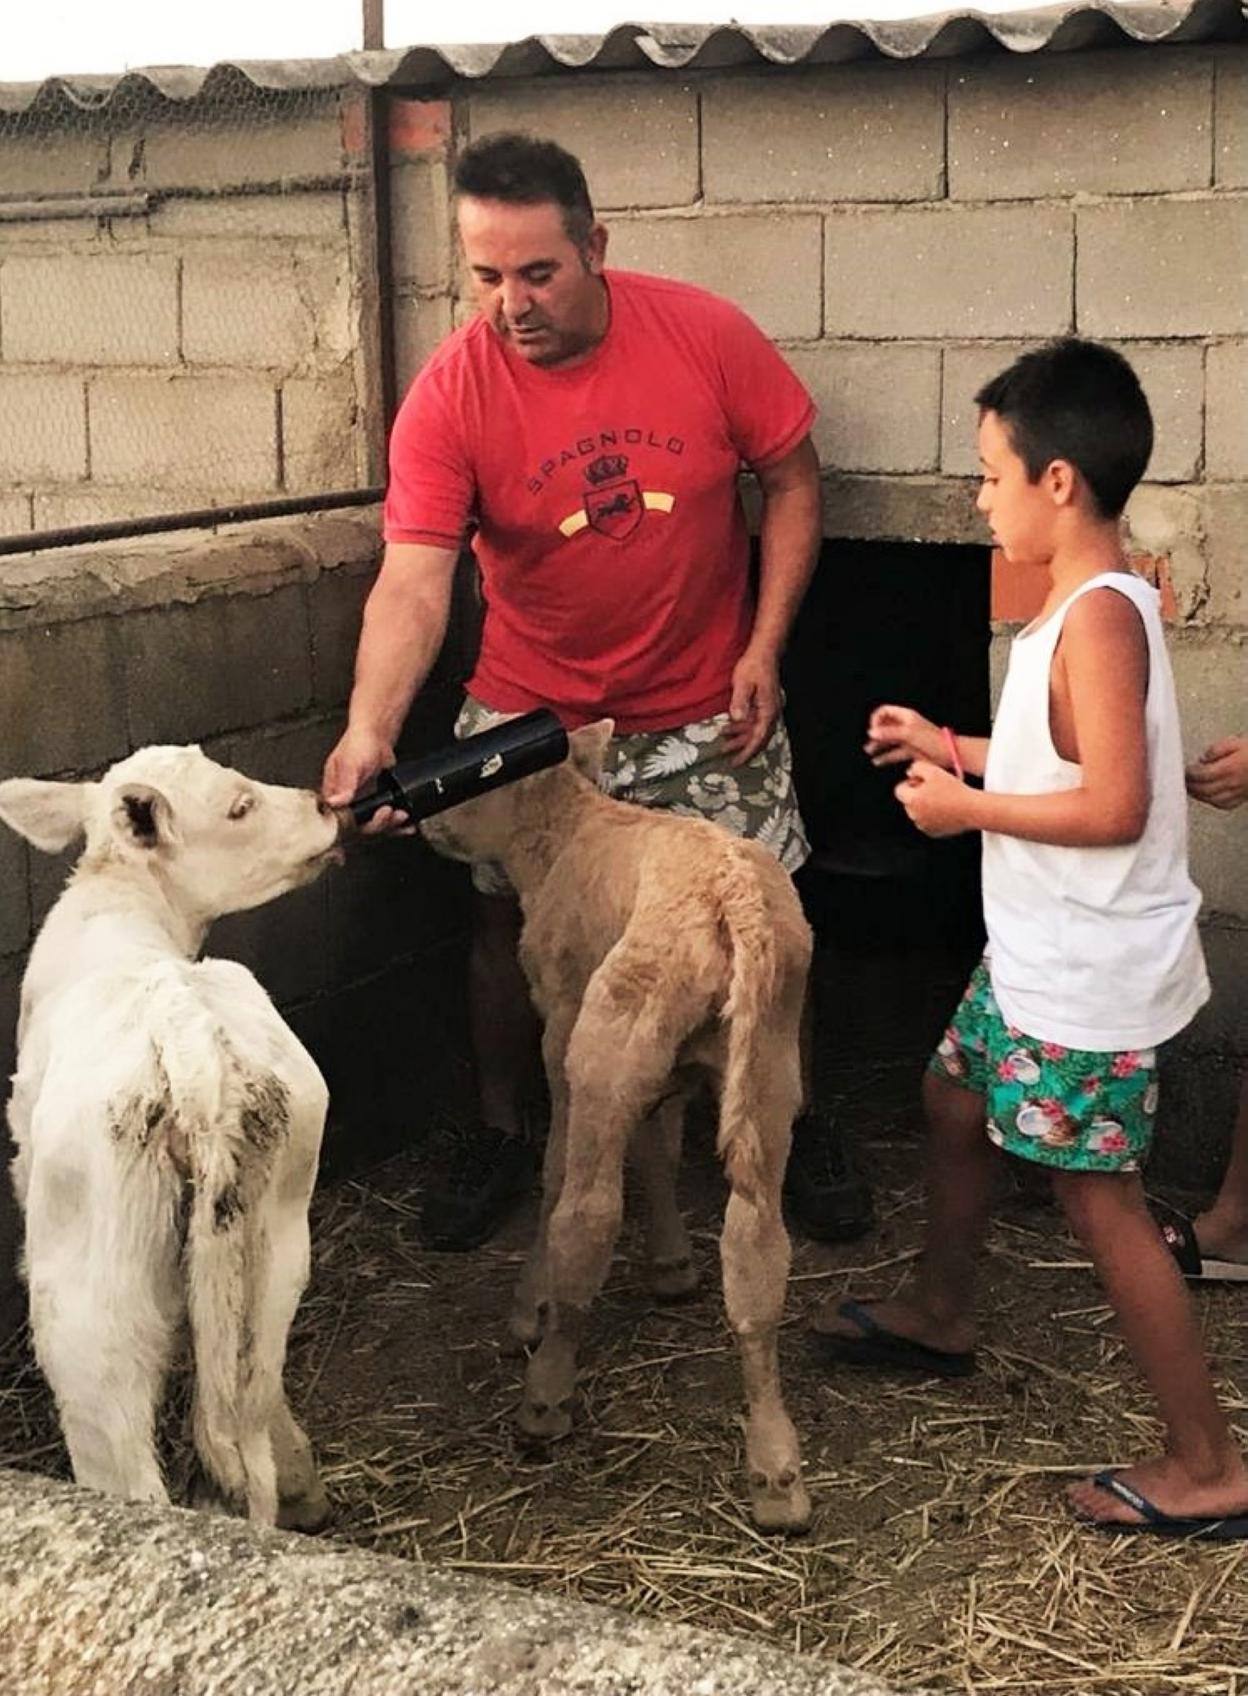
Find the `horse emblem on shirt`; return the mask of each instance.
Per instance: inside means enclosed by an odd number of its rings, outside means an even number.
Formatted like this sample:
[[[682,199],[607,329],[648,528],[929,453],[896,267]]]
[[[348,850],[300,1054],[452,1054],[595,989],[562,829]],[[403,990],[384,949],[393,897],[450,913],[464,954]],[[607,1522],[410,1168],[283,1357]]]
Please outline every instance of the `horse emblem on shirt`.
[[[629,461],[627,456],[605,454],[594,460],[585,470],[585,476],[591,487],[585,492],[581,509],[564,519],[558,527],[567,538],[588,527],[611,539],[623,540],[634,532],[646,510],[671,511],[675,498],[666,492],[642,491],[636,479],[626,477]]]
[[[624,455],[602,455],[586,468],[585,475],[591,486],[584,496],[584,510],[591,527],[602,534],[616,540],[622,540],[633,532],[640,522],[643,510],[640,490],[636,479],[627,479],[628,458]]]

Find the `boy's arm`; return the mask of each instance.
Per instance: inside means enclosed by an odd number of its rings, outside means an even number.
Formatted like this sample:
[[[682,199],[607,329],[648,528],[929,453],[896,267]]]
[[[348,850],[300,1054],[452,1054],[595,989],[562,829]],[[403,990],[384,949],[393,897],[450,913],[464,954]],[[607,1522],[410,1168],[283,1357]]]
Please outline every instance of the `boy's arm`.
[[[967,788],[937,768],[918,761],[896,793],[915,824],[931,835],[945,835],[972,828],[1060,846],[1109,846],[1137,841],[1148,819],[1149,787],[1144,711],[1148,680],[1148,650],[1143,624],[1134,606],[1114,589],[1102,589],[1084,596],[1071,608],[1063,628],[1053,689],[1067,696],[1083,781],[1075,789],[1035,795],[982,792]]]
[[[924,759],[948,769],[953,769],[953,749],[950,745],[951,737],[963,772],[968,775],[983,776],[990,739],[955,733],[925,718],[914,709],[885,703],[874,710],[869,719],[865,749],[875,767]]]
[[[955,740],[964,773],[973,776],[982,777],[985,771],[991,739],[984,737],[975,737],[955,732]]]

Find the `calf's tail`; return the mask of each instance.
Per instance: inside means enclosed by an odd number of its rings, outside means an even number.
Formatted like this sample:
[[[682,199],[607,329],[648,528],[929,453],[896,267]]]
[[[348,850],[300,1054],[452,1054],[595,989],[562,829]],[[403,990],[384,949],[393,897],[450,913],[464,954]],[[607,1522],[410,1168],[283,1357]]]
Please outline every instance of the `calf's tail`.
[[[780,965],[774,928],[762,891],[746,866],[737,867],[730,858],[717,879],[718,904],[731,955],[729,990],[720,1013],[727,1030],[727,1056],[720,1103],[718,1149],[733,1190],[750,1199],[758,1193],[764,1163],[759,1108],[758,1069],[762,1055],[762,1036],[769,1025],[779,984]]]
[[[289,1100],[278,1079],[246,1072],[218,1029],[210,1042],[190,1046],[184,1029],[159,1046],[160,1060],[169,1078],[174,1117],[185,1137],[190,1193],[184,1253],[187,1307],[196,1378],[193,1431],[196,1450],[209,1475],[230,1500],[246,1507],[250,1519],[271,1525],[276,1519],[277,1491],[270,1425],[280,1384],[263,1337],[263,1311],[271,1254],[261,1203],[271,1179],[276,1147],[289,1130]]]

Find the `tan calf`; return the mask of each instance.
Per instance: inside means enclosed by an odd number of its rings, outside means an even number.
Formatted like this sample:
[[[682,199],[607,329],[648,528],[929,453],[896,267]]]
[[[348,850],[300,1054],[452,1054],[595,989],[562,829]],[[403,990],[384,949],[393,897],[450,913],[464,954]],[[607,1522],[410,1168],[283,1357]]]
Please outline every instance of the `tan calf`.
[[[674,1187],[686,1086],[699,1070],[710,1074],[720,1097],[718,1147],[731,1188],[721,1240],[725,1304],[741,1350],[747,1408],[746,1443],[752,1515],[766,1529],[801,1529],[810,1519],[797,1435],[782,1403],[777,1340],[791,1255],[780,1199],[793,1115],[800,1104],[798,1030],[810,949],[810,935],[789,877],[765,850],[705,821],[607,799],[594,784],[612,726],[604,720],[573,734],[570,762],[461,805],[421,825],[432,844],[457,858],[499,860],[518,890],[525,915],[520,957],[544,1024],[543,1048],[553,1107],[539,1233],[517,1291],[510,1327],[521,1341],[537,1345],[528,1365],[519,1425],[529,1435],[553,1439],[570,1430],[578,1346],[589,1306],[604,1281],[622,1217],[623,1161],[631,1139],[640,1162],[650,1215],[647,1246],[652,1286],[662,1296],[681,1294],[695,1282],[689,1241],[676,1207]]]

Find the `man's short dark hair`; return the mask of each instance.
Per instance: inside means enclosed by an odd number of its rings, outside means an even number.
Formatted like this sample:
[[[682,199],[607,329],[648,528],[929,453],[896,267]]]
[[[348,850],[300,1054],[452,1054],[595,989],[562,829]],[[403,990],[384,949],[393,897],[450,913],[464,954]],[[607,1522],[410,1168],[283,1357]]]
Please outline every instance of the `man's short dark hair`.
[[[1153,425],[1150,408],[1135,372],[1125,358],[1105,345],[1072,337],[1057,340],[1024,355],[979,390],[974,399],[981,409],[995,413],[1006,426],[1013,448],[1025,464],[1029,480],[1035,483],[1053,460],[1067,460],[1083,475],[1101,517],[1117,518],[1145,470],[1153,447]]]
[[[556,143],[519,132],[504,132],[489,135],[471,144],[458,158],[454,174],[454,194],[521,205],[554,204],[561,209],[565,232],[580,247],[587,242],[594,223],[594,213],[585,176],[578,159]]]

